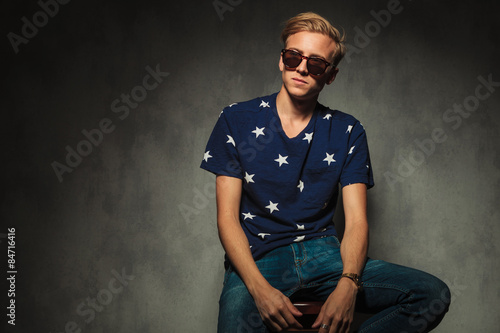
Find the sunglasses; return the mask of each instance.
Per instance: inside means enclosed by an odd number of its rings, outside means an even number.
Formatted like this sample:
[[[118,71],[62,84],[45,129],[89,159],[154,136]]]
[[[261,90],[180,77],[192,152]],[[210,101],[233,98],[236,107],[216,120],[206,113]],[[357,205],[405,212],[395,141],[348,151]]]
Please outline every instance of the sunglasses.
[[[327,67],[332,64],[320,58],[314,57],[307,57],[296,51],[287,49],[283,49],[281,53],[284,65],[288,69],[294,69],[299,66],[303,59],[307,59],[307,69],[310,74],[318,76],[323,74],[326,71]]]

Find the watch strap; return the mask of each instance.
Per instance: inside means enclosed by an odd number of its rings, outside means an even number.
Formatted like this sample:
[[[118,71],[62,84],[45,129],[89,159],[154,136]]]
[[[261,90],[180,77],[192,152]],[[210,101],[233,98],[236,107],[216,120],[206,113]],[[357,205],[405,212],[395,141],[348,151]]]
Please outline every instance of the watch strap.
[[[356,285],[357,286],[359,291],[361,291],[363,286],[363,284],[360,280],[359,276],[357,274],[353,273],[343,273],[340,278],[344,278],[344,277],[349,279],[353,281]]]

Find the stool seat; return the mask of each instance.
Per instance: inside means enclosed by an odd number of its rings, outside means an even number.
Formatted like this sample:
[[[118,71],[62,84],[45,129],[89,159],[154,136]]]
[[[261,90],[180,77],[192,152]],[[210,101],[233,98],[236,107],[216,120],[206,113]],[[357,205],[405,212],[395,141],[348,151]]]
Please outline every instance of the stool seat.
[[[299,311],[303,313],[302,317],[297,317],[297,321],[303,326],[303,329],[291,328],[284,332],[287,332],[317,333],[320,329],[312,329],[311,327],[314,322],[319,314],[320,310],[324,303],[315,301],[299,301],[292,303]]]
[[[297,301],[292,303],[303,315],[296,320],[304,327],[302,329],[291,328],[283,332],[292,332],[313,333],[317,333],[320,329],[312,329],[311,327],[314,322],[319,314],[320,310],[324,303],[315,301]],[[355,312],[354,320],[351,326],[350,332],[354,332],[357,331],[363,322],[369,319],[374,314]]]

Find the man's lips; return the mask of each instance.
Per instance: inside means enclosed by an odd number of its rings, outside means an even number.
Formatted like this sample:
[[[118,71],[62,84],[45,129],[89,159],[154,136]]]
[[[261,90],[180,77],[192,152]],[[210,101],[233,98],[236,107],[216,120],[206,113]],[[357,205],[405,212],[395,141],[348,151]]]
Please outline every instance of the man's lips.
[[[308,84],[308,82],[298,78],[292,78],[292,80],[294,80],[296,82],[304,84]]]

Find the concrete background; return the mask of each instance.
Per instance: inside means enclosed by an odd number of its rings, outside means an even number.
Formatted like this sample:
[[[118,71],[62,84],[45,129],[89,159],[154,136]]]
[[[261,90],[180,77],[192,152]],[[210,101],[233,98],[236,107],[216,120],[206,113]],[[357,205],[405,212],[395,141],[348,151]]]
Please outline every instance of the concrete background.
[[[369,193],[369,218],[371,226],[370,256],[430,271],[450,284],[453,296],[451,310],[436,332],[498,332],[500,249],[496,240],[500,235],[499,191],[500,185],[500,85],[483,86],[481,80],[499,82],[500,34],[497,4],[493,1],[294,1],[244,1],[240,0],[200,1],[71,1],[49,6],[45,15],[41,4],[33,0],[4,3],[2,10],[2,150],[1,253],[6,253],[8,227],[16,228],[16,326],[8,325],[2,313],[6,332],[215,332],[218,296],[221,288],[223,254],[216,231],[213,176],[199,169],[207,139],[223,106],[277,91],[280,86],[279,61],[281,22],[302,11],[315,10],[346,30],[352,52],[341,64],[337,80],[323,91],[320,102],[352,114],[362,121],[368,133],[376,185]],[[8,285],[2,280],[2,307],[6,312]],[[375,16],[388,8],[393,12],[376,21]],[[163,73],[155,79],[149,73],[157,69]],[[6,256],[0,267],[6,272]]]

